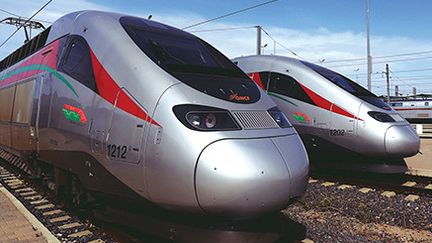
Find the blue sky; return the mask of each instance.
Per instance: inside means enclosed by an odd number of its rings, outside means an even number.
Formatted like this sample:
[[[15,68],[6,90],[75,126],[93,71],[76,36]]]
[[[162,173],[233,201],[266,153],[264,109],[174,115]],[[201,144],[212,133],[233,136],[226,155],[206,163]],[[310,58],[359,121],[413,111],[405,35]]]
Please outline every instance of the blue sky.
[[[261,25],[276,40],[284,46],[274,44],[273,40],[264,34],[262,44],[269,44],[262,50],[266,54],[272,54],[275,50],[277,55],[293,56],[287,49],[294,51],[300,57],[317,64],[321,60],[323,65],[343,73],[362,85],[366,86],[366,69],[365,60],[351,61],[340,60],[366,58],[365,13],[365,0],[280,0],[268,5],[191,29],[188,31],[222,29],[236,27],[250,27],[241,29],[228,31],[194,32],[230,57],[255,54],[255,30],[250,26]],[[429,26],[432,21],[432,1],[428,0],[369,0],[370,4],[372,47],[372,55],[374,60],[373,91],[378,94],[385,93],[385,82],[382,73],[388,62],[392,71],[391,78],[393,85],[398,85],[401,92],[409,95],[415,86],[418,92],[432,93],[432,32]],[[236,10],[264,2],[266,0],[236,1],[221,0],[217,1],[189,0],[176,1],[172,0],[126,0],[122,1],[104,0],[55,0],[35,18],[52,22],[65,13],[85,9],[95,9],[119,12],[141,16],[153,15],[153,20],[163,22],[180,28]],[[46,0],[1,0],[0,9],[12,12],[21,16],[30,16],[46,2]],[[24,34],[20,32],[0,49],[0,59],[21,45]],[[3,42],[14,30],[12,26],[0,25],[0,41]],[[0,11],[0,19],[9,16]],[[405,54],[423,52],[425,53],[406,55]],[[400,54],[405,55],[393,57],[386,57]]]

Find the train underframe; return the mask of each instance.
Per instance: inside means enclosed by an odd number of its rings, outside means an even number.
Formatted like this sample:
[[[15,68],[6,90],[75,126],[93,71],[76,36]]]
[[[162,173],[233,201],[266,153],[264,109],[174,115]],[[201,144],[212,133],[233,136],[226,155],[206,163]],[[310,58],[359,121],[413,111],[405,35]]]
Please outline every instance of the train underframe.
[[[311,164],[311,170],[324,170],[328,169],[346,171],[350,171],[385,174],[404,174],[408,169],[404,159],[394,159],[382,157],[368,157],[338,145],[320,137],[308,134],[302,134],[300,135],[308,153]]]
[[[98,220],[127,229],[140,237],[155,239],[168,242],[252,242],[290,242],[304,239],[306,232],[305,226],[291,220],[281,212],[277,212],[257,218],[242,220],[230,220],[204,215],[195,215],[163,209],[144,199],[116,178],[89,154],[77,151],[42,151],[38,153],[31,151],[20,153],[9,148],[0,147],[1,154],[6,154],[3,159],[7,160],[14,167],[28,174],[32,180],[38,181],[54,195],[59,202],[74,210],[85,210],[89,212]],[[68,158],[63,160],[58,158]]]

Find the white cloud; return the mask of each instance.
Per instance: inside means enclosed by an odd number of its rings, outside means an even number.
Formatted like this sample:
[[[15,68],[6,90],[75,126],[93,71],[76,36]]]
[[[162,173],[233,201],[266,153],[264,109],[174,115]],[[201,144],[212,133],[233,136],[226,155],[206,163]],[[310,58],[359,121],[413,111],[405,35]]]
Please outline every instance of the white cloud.
[[[56,0],[50,4],[33,19],[40,20],[49,22],[53,22],[60,17],[67,13],[86,9],[103,10],[113,11],[111,9],[97,4],[92,3],[86,0],[76,0],[72,1],[62,0]],[[28,1],[2,0],[2,9],[23,17],[30,17],[46,3],[46,0]],[[25,37],[23,30],[18,31],[4,46],[0,47],[0,58],[4,57],[22,45]],[[13,26],[1,24],[0,27],[0,44],[14,32],[17,29]],[[0,20],[10,16],[9,14],[0,11]],[[51,25],[45,22],[41,22],[46,26]],[[33,31],[33,35],[38,32],[40,31]]]
[[[359,83],[365,85],[366,65],[335,67],[339,65],[354,64],[351,62],[346,63],[340,62],[331,64],[332,60],[350,59],[366,56],[366,47],[365,34],[348,31],[339,32],[331,31],[324,27],[319,27],[307,30],[286,28],[274,26],[264,26],[265,30],[274,38],[283,45],[307,60],[315,63],[325,58],[324,65],[346,74],[353,78],[358,77]],[[193,33],[202,38],[231,58],[238,56],[256,54],[256,29],[251,28],[226,31],[198,32]],[[372,56],[392,55],[396,53],[415,52],[427,50],[432,50],[432,45],[430,41],[418,40],[406,37],[372,35]],[[39,19],[53,21],[66,13],[86,9],[116,11],[113,9],[84,0],[67,1],[63,0],[55,0],[35,18]],[[170,9],[169,12],[152,12],[153,20],[158,21],[181,28],[205,20],[204,16],[191,12],[174,12]],[[25,16],[30,16],[46,2],[44,1],[25,1],[3,0],[6,10]],[[195,28],[188,29],[188,31],[207,29],[218,29],[254,26],[257,23],[232,23],[227,19],[209,23]],[[0,58],[5,56],[21,45],[24,35],[20,31],[4,46],[0,48]],[[264,49],[265,54],[273,54],[274,45],[273,41],[263,33],[262,45],[269,44]],[[401,62],[391,64],[392,70],[403,69],[415,69],[415,63]],[[0,41],[6,39],[14,29],[12,26],[0,25]],[[276,45],[276,54],[281,55],[293,56],[288,50]],[[373,89],[378,93],[383,93],[385,89],[382,81],[377,81]],[[384,70],[385,63],[377,63],[374,67],[374,72],[380,72]],[[128,14],[146,17],[150,13],[137,10]],[[374,74],[375,79],[382,80],[381,74]],[[0,18],[8,16],[0,12]],[[374,59],[375,63],[385,59]],[[432,90],[432,86],[428,86],[430,93]],[[353,62],[355,63],[364,63],[365,61]],[[409,85],[405,85],[408,90]]]

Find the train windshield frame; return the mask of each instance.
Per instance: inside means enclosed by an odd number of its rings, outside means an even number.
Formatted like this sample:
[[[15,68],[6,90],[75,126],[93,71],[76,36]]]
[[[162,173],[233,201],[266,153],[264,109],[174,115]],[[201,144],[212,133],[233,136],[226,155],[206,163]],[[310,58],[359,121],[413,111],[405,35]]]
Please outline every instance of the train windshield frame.
[[[348,78],[336,72],[318,65],[303,61],[300,61],[301,63],[310,68],[317,73],[328,80],[344,90],[361,99],[377,107],[387,110],[392,109],[384,101],[371,92],[364,88],[360,85]]]
[[[253,81],[233,63],[226,57],[206,42],[184,31],[152,21],[148,21],[140,18],[126,16],[119,19],[120,23],[137,46],[157,65],[170,74],[184,83],[196,89],[209,95],[229,101],[239,103],[254,103],[260,99],[260,91]],[[234,94],[246,98],[240,99],[232,98]],[[221,89],[220,87],[226,87],[226,90]]]

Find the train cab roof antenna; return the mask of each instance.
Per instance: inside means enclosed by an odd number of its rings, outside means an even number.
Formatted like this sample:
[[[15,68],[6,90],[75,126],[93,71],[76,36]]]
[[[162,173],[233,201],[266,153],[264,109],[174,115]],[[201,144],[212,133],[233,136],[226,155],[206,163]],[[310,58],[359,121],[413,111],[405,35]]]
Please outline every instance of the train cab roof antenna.
[[[24,29],[26,38],[25,42],[28,42],[31,38],[31,29],[45,29],[44,25],[41,23],[40,22],[31,20],[29,22],[27,19],[14,17],[9,17],[0,21],[0,23],[12,25],[16,26],[18,29],[21,25]]]

